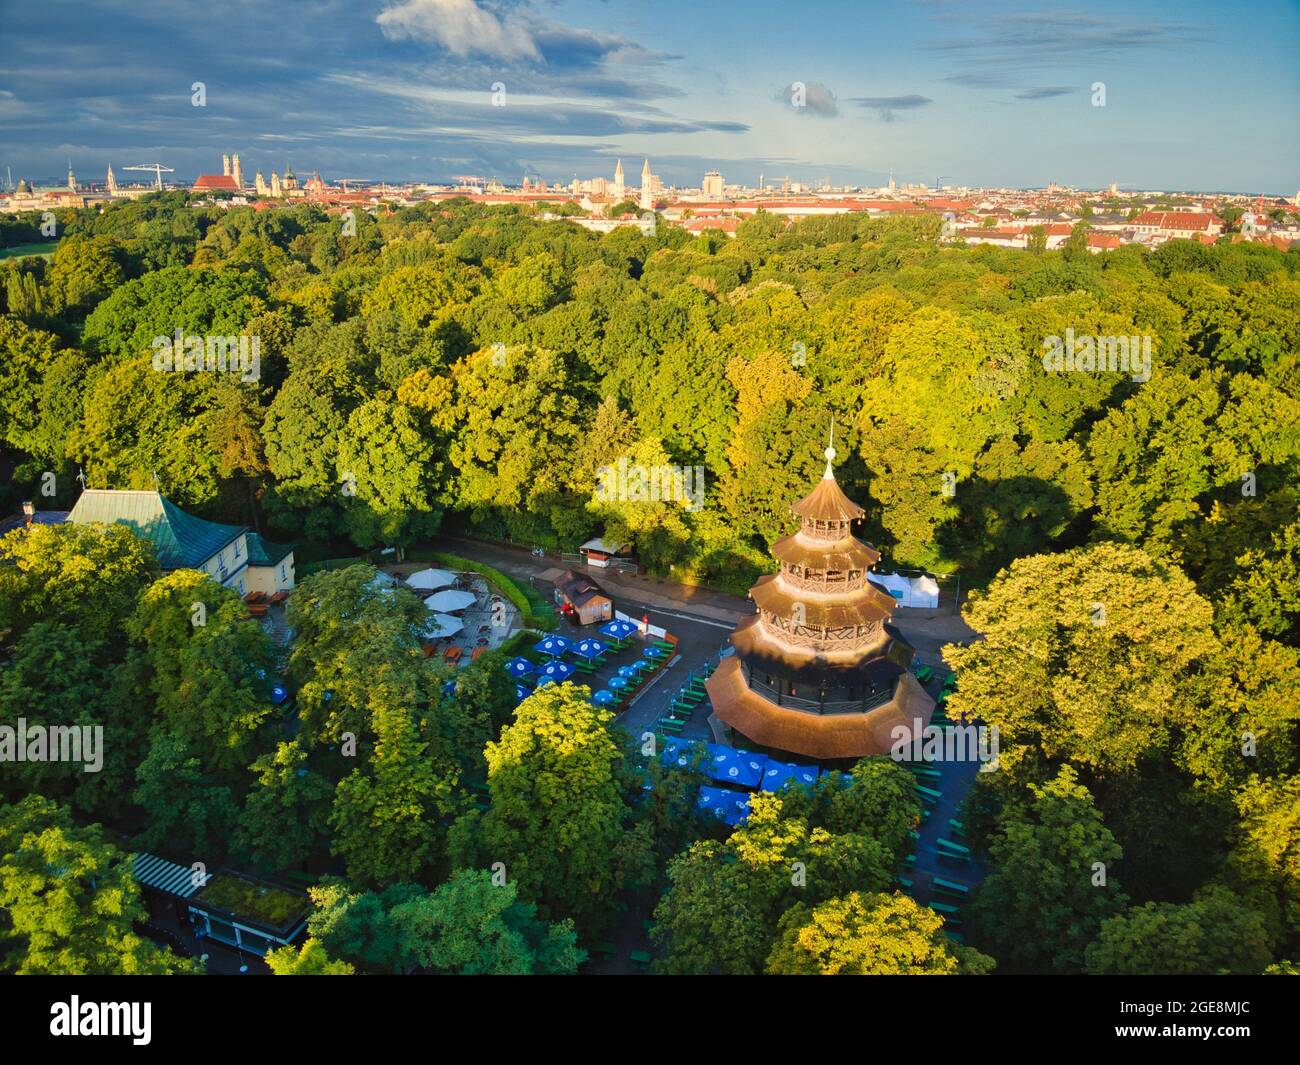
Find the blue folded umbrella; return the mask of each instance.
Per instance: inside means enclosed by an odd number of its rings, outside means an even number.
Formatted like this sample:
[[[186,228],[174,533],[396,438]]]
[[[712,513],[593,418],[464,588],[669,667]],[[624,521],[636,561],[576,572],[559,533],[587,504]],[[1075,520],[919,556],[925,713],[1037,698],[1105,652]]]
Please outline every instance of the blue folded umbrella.
[[[691,741],[679,738],[671,737],[664,740],[664,746],[660,756],[662,764],[667,767],[674,765],[681,768],[689,767],[693,758],[695,741]]]
[[[767,756],[718,744],[709,744],[710,761],[706,766],[706,771],[714,780],[742,787],[757,787],[762,780],[768,759]]]
[[[534,646],[534,650],[557,658],[570,648],[571,642],[566,637],[556,634],[552,634],[545,637]]]
[[[816,781],[820,771],[816,766],[803,766],[768,758],[761,785],[763,791],[778,792],[790,782],[809,787]]]
[[[506,671],[516,678],[520,678],[533,672],[535,668],[533,663],[527,659],[522,657],[515,657],[505,664]]]
[[[454,694],[456,687],[456,683],[455,679],[450,679],[443,683],[442,692],[448,696]]]
[[[748,817],[750,795],[729,789],[702,785],[697,798],[697,808],[703,812],[711,814],[733,827]]]

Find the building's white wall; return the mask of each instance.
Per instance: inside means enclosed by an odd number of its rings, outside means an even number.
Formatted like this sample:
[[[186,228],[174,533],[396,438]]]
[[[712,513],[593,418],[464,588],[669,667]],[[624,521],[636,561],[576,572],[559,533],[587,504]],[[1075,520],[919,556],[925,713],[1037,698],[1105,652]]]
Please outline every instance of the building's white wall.
[[[261,592],[269,595],[284,590],[293,589],[295,581],[294,554],[290,552],[286,557],[272,567],[256,566],[249,566],[245,572],[248,592]]]
[[[221,551],[204,562],[202,568],[224,586],[233,588],[243,594],[247,589],[246,569],[248,554],[246,535],[242,534]]]

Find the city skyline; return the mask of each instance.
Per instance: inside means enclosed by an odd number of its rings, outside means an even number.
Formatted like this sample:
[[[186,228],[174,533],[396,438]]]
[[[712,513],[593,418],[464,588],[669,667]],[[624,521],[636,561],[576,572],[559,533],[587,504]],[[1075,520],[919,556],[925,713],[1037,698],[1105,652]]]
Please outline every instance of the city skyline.
[[[213,156],[239,150],[246,171],[280,169],[399,182],[478,174],[517,184],[525,174],[552,181],[611,174],[619,157],[633,174],[647,155],[665,184],[696,187],[707,170],[720,169],[728,182],[756,185],[759,177],[870,187],[889,180],[981,187],[1075,186],[1293,194],[1300,155],[1291,126],[1300,91],[1296,5],[1265,0],[1237,7],[1229,23],[1212,4],[1094,4],[1087,14],[998,3],[828,4],[811,19],[771,2],[713,11],[670,2],[629,11],[593,1],[489,4],[481,0],[419,0],[346,4],[329,1],[283,9],[236,1],[223,7],[221,34],[211,33],[210,10],[192,5],[105,2],[58,19],[59,0],[36,11],[16,7],[4,13],[11,53],[0,73],[0,159],[18,177],[50,180],[72,161],[79,173],[98,180],[108,165],[161,161],[175,168],[178,181],[212,170]]]

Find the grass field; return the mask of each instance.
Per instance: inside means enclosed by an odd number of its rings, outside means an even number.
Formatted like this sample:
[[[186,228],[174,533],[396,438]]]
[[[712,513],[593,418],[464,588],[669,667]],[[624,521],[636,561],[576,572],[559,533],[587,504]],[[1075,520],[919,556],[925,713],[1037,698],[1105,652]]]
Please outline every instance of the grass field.
[[[50,257],[57,245],[57,241],[47,241],[49,242],[31,243],[19,245],[8,248],[0,248],[0,259],[15,258],[30,256]]]

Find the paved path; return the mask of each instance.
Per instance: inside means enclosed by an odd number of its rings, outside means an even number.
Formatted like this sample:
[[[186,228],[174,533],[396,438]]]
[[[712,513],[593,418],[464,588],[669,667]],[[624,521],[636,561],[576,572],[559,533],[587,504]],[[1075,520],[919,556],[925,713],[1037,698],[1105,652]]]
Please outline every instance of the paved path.
[[[639,576],[564,562],[552,556],[536,557],[525,549],[445,535],[434,542],[436,548],[490,564],[510,575],[530,580],[545,580],[544,574],[552,570],[574,569],[590,575],[616,599],[625,598],[666,612],[670,617],[675,613],[699,620],[717,622],[720,632],[729,631],[740,617],[754,612],[754,607],[746,598],[697,588],[647,576]]]

